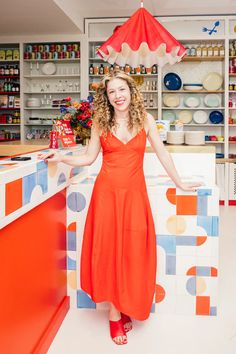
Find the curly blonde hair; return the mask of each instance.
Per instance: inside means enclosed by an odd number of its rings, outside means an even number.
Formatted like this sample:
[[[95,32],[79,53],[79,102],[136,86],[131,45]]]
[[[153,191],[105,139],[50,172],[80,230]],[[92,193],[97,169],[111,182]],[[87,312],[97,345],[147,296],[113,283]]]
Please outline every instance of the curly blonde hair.
[[[129,114],[128,129],[132,130],[134,127],[139,131],[143,128],[145,119],[147,114],[144,105],[143,98],[138,88],[136,83],[131,76],[127,75],[123,71],[115,69],[111,74],[105,75],[99,84],[96,94],[93,101],[94,109],[93,121],[98,129],[106,135],[113,130],[112,129],[117,127],[114,115],[114,107],[110,104],[107,93],[107,88],[108,82],[116,78],[120,79],[125,81],[129,87],[131,96],[131,100],[129,108]]]

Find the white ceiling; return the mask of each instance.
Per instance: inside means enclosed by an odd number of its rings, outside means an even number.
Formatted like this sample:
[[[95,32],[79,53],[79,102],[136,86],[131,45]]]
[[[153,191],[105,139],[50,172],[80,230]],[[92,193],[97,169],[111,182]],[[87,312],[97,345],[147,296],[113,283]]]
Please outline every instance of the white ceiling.
[[[128,17],[140,7],[140,0],[38,0],[0,0],[1,9],[0,36],[54,34],[75,34],[82,33],[84,28],[84,18],[124,17]],[[204,14],[209,15],[226,14],[231,15],[236,14],[236,0],[199,0],[195,1],[187,0],[144,0],[144,7],[155,16],[201,15]]]

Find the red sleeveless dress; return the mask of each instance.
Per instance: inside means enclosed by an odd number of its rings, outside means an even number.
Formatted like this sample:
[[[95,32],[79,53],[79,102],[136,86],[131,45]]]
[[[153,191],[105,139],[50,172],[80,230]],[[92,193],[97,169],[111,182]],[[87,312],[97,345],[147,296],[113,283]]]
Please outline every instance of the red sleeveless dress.
[[[153,219],[147,193],[143,169],[143,161],[146,143],[146,133],[144,128],[126,144],[110,133],[106,137],[100,136],[103,154],[103,161],[101,169],[96,179],[85,224],[81,258],[81,288],[90,295],[94,302],[110,301],[118,310],[138,320],[146,320],[149,316],[155,292],[156,270],[156,239]]]

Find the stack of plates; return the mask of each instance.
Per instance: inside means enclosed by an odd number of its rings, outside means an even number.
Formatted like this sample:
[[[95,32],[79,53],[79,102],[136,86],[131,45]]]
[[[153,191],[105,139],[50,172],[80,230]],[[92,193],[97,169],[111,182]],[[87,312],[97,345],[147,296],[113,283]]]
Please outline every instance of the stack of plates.
[[[194,112],[193,117],[194,122],[198,124],[205,124],[208,120],[208,115],[205,111],[201,110],[197,110],[199,111]]]
[[[205,132],[203,131],[186,131],[185,134],[185,144],[192,145],[204,145],[205,143]]]
[[[167,134],[167,143],[172,144],[183,144],[184,142],[184,132],[182,131],[168,131]]]
[[[194,91],[198,91],[202,90],[203,86],[202,84],[186,83],[188,84],[183,84],[183,89],[185,90]]]

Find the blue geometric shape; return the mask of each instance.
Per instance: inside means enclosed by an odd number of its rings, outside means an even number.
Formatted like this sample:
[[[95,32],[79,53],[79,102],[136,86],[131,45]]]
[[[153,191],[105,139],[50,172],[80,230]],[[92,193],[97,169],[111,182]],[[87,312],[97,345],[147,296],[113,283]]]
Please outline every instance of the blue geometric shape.
[[[81,181],[81,184],[94,184],[95,180],[93,178],[89,177],[86,178]]]
[[[167,254],[166,257],[166,274],[173,275],[177,274],[176,273],[176,257],[175,255],[171,255]]]
[[[212,189],[201,189],[197,190],[197,196],[208,196],[212,195]]]
[[[71,156],[73,155],[73,152],[68,152],[64,155]]]
[[[71,259],[68,255],[67,258],[67,269],[70,270],[76,270],[76,260]]]
[[[84,167],[76,167],[72,168],[71,172],[71,176],[76,176],[77,175],[84,170]]]
[[[155,303],[152,303],[152,304],[151,308],[150,313],[155,313]]]
[[[67,204],[68,208],[75,212],[79,212],[83,210],[85,208],[86,204],[86,200],[83,194],[82,194],[78,192],[73,192],[69,194],[67,198]]]
[[[196,277],[192,277],[188,279],[186,284],[186,288],[189,293],[190,294],[194,296],[196,296]]]
[[[176,254],[176,236],[168,235],[157,235],[157,242],[158,246],[160,246],[165,250],[166,254]]]
[[[37,171],[37,185],[41,186],[43,194],[47,193],[48,191],[48,171],[45,167],[44,169],[41,169]]]
[[[196,236],[177,236],[176,239],[176,246],[196,246],[196,240],[197,240]]]
[[[47,163],[43,161],[39,161],[41,162],[38,162],[36,166],[37,170],[38,171],[43,169],[47,169],[48,167]]]
[[[217,316],[217,307],[215,306],[211,306],[210,309],[210,316]]]
[[[58,178],[57,185],[58,186],[66,182],[66,177],[64,173],[61,173]]]
[[[76,231],[67,231],[67,250],[72,251],[76,251]]]
[[[211,276],[211,267],[205,266],[196,266],[196,275],[199,276]]]
[[[23,205],[24,205],[30,202],[32,192],[36,185],[37,180],[36,182],[37,177],[36,172],[22,178],[22,201]]]
[[[207,215],[208,204],[208,200],[206,196],[205,196],[202,195],[197,197],[197,215]]]
[[[197,218],[197,225],[204,228],[208,236],[218,236],[218,232],[219,224],[218,226],[219,217],[217,216],[210,216],[198,215]]]
[[[96,307],[96,303],[92,301],[90,297],[82,290],[77,290],[77,308],[91,308],[95,309]]]

